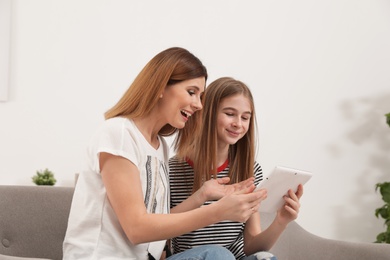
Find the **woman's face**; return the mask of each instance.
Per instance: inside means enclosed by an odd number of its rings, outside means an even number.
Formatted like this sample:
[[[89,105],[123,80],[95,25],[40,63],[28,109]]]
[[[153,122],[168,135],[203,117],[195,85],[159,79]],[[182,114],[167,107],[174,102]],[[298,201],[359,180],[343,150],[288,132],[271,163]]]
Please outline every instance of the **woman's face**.
[[[200,99],[204,91],[205,85],[205,77],[200,77],[194,79],[186,80],[173,85],[168,86],[164,91],[163,95],[160,102],[160,107],[162,116],[166,118],[164,119],[172,126],[179,129],[183,128],[191,115],[202,108],[201,99]]]
[[[250,124],[250,120],[252,112],[249,99],[242,94],[238,94],[223,99],[219,105],[217,119],[217,128],[218,146],[226,146],[234,144],[244,136],[247,132]]]

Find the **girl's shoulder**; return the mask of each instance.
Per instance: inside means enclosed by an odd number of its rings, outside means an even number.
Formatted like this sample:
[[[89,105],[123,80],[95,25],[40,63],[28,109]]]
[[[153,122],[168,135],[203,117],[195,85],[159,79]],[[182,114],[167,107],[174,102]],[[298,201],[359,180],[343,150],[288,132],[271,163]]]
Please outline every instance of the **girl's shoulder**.
[[[254,169],[255,185],[257,186],[263,178],[263,174],[261,166],[257,161],[255,161],[254,165]]]
[[[190,167],[191,165],[191,161],[189,159],[185,158],[179,158],[178,156],[174,155],[169,160],[169,166],[176,167]]]
[[[255,161],[254,164],[254,170],[257,171],[262,171],[262,168],[260,164],[258,163],[260,162]]]

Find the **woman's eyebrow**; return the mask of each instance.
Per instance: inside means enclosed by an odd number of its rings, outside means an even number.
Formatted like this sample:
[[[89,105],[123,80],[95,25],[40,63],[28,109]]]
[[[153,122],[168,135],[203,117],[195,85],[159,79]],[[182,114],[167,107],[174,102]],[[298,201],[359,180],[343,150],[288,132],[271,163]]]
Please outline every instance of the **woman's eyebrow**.
[[[199,87],[195,85],[188,86],[191,88],[191,87],[197,89],[199,92],[200,90],[200,88]]]

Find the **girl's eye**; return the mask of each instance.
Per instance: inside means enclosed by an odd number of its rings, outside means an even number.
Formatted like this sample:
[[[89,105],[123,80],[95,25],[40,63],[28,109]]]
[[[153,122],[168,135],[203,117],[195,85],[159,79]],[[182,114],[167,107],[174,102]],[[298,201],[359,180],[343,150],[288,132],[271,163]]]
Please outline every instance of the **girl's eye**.
[[[248,121],[250,119],[247,117],[243,117],[241,118],[245,121]]]
[[[224,113],[228,116],[234,116],[234,114],[232,113]]]

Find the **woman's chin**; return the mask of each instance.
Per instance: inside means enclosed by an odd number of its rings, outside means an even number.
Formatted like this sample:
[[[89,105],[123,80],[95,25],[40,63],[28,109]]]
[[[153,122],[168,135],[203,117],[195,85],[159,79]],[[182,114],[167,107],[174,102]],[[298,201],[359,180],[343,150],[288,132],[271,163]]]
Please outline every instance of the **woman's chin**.
[[[180,122],[182,123],[177,123],[173,125],[171,124],[174,128],[179,129],[183,129],[185,127],[186,123],[184,122]]]

